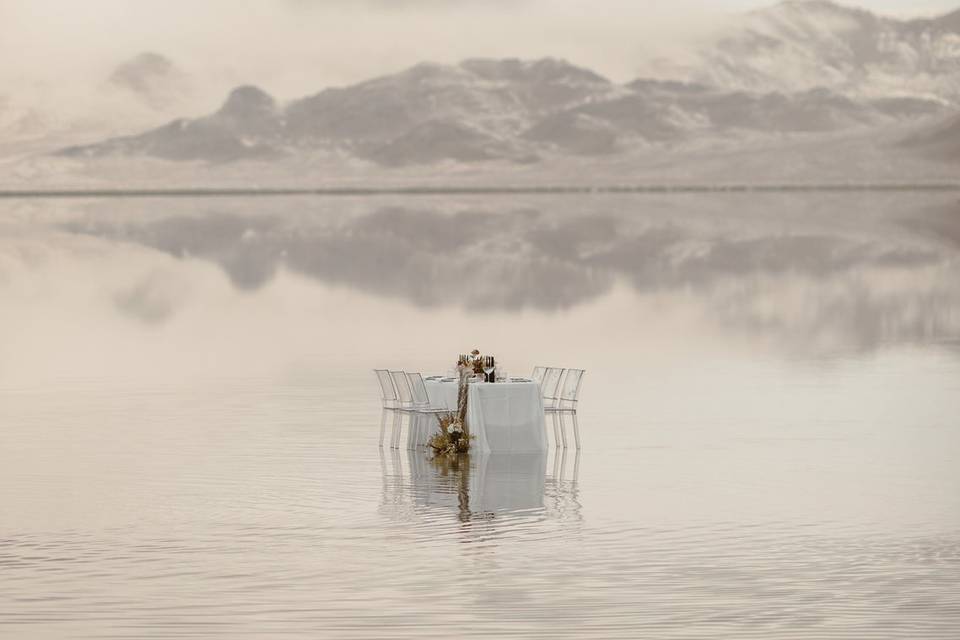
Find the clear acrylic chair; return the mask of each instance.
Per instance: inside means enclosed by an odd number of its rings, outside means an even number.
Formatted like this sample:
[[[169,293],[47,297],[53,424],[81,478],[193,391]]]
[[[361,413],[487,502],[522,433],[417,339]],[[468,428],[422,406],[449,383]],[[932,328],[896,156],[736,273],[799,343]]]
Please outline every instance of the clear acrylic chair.
[[[542,384],[545,372],[546,372],[546,367],[540,366],[535,366],[531,375],[531,379],[538,384]]]
[[[566,447],[565,427],[562,416],[569,413],[572,417],[576,447],[579,451],[581,447],[577,415],[577,408],[580,391],[585,370],[581,369],[566,369],[562,382],[559,386],[559,392],[553,402],[548,407],[545,403],[544,410],[556,416],[560,416],[560,428],[564,443]]]
[[[388,413],[393,413],[395,422],[398,416],[398,401],[396,389],[389,371],[385,369],[373,369],[376,375],[380,386],[381,392],[382,411],[380,429],[380,438],[379,443],[382,448],[384,436],[386,420]]]
[[[559,406],[559,393],[561,381],[564,373],[564,368],[547,367],[544,371],[543,379],[540,385],[543,408],[546,413],[551,413],[553,421],[555,446],[560,446],[562,438],[563,447],[566,448],[565,434],[558,422],[558,414],[555,409]]]
[[[435,416],[442,413],[447,413],[449,410],[445,408],[431,405],[429,397],[422,374],[418,372],[408,373],[406,375],[410,386],[413,403],[414,411],[421,417]],[[415,447],[420,441],[420,432],[423,425],[421,420],[417,420],[417,424],[412,430],[411,437]]]
[[[404,371],[389,371],[389,373],[396,391],[397,401],[397,405],[395,411],[399,413],[395,421],[391,439],[391,448],[398,448],[399,435],[402,430],[402,416],[406,415],[410,416],[410,422],[408,429],[412,427],[415,410],[412,391],[408,378]]]

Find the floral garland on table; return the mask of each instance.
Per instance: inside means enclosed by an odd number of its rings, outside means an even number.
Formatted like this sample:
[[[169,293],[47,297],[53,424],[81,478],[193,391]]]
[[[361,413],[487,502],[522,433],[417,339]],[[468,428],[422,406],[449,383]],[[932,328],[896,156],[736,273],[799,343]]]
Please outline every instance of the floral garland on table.
[[[436,456],[468,453],[473,436],[469,432],[466,419],[469,387],[467,381],[472,375],[484,373],[479,350],[474,349],[469,356],[460,355],[457,365],[458,377],[458,394],[457,411],[438,414],[439,432],[433,435],[428,441],[429,446],[434,450]]]

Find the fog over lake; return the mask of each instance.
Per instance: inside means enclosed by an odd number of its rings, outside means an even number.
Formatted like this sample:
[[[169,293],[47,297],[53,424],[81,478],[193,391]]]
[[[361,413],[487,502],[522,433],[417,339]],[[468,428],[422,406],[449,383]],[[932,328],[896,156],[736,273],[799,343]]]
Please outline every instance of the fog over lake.
[[[894,193],[491,195],[333,197],[6,199],[0,203],[0,629],[13,637],[451,637],[560,637],[955,638],[960,630],[960,431],[960,201],[956,193]],[[475,347],[496,355],[511,375],[527,375],[540,364],[586,368],[579,420],[585,446],[526,456],[478,455],[460,466],[430,462],[425,452],[377,448],[380,408],[372,367],[445,373],[458,353]]]

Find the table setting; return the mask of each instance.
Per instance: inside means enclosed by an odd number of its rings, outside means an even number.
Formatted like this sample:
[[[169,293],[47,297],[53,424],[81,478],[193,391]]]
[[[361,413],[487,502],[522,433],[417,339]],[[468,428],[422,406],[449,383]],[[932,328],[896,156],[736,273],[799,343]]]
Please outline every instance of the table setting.
[[[423,447],[438,455],[455,455],[468,452],[491,453],[535,453],[548,450],[544,425],[544,411],[539,382],[531,378],[517,376],[511,377],[494,355],[483,355],[476,349],[470,353],[459,355],[445,374],[422,375],[418,373],[389,372],[396,396],[396,406],[389,405],[389,389],[381,378],[385,393],[385,408],[410,415],[410,426],[407,436],[407,448]]]
[[[511,376],[494,355],[483,355],[475,348],[471,353],[459,355],[445,374],[424,374],[399,370],[375,369],[380,386],[383,405],[380,429],[380,443],[383,447],[387,415],[394,416],[390,447],[398,448],[404,417],[409,417],[405,444],[408,449],[423,449],[437,456],[454,456],[469,453],[535,453],[548,450],[545,416],[551,415],[555,445],[566,448],[568,443],[563,416],[571,417],[576,447],[580,448],[579,426],[577,420],[577,403],[584,369],[536,366],[530,377]]]

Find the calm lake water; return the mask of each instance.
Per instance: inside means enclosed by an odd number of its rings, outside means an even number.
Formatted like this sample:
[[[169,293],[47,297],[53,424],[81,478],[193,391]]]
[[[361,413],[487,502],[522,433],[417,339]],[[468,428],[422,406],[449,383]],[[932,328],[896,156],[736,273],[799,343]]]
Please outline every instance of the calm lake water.
[[[25,200],[0,202],[0,638],[302,637],[315,638],[549,637],[554,638],[957,638],[960,634],[960,203],[956,194],[653,195]],[[550,449],[544,456],[476,456],[458,467],[431,462],[424,453],[378,449],[379,409],[373,366],[443,373],[457,354],[475,347],[496,354],[511,374],[526,374],[537,364],[586,368],[581,407],[582,451]]]

